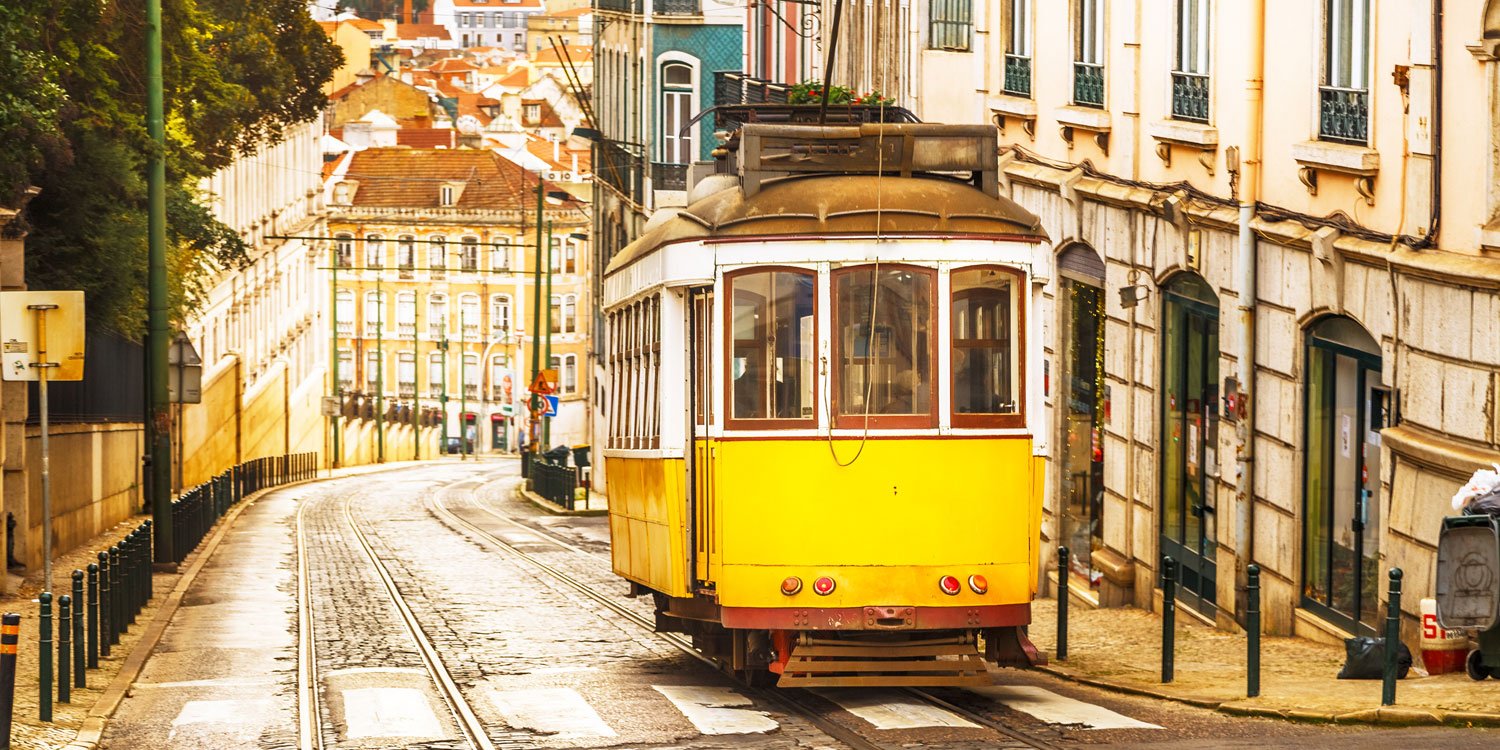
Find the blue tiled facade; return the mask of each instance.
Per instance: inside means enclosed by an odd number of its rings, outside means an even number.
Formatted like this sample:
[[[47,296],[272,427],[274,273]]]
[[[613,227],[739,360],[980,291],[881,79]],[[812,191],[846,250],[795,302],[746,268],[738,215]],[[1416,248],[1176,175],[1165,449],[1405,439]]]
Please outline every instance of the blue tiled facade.
[[[699,109],[708,109],[714,101],[714,71],[739,71],[743,62],[743,30],[741,26],[719,25],[672,25],[660,24],[653,26],[651,55],[653,60],[668,52],[679,52],[697,59],[699,76]],[[714,145],[713,133],[715,128],[712,116],[699,122],[697,138],[700,159],[709,159]],[[654,101],[660,103],[661,96],[659,88],[654,94]],[[659,112],[653,130],[660,130],[660,117]],[[659,141],[659,131],[652,135]]]

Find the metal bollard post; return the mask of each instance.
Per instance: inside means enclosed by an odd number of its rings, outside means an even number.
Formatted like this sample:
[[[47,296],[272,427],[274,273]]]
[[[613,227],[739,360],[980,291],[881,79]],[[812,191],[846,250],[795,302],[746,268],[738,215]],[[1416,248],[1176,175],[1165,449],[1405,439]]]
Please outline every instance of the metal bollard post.
[[[1058,551],[1057,621],[1057,634],[1056,657],[1059,662],[1067,659],[1067,642],[1068,620],[1069,594],[1068,583],[1070,550],[1065,546],[1059,546]]]
[[[11,734],[14,703],[14,694],[21,614],[16,613],[5,613],[0,619],[0,737],[1,747],[7,748],[11,747]]]
[[[1176,561],[1169,556],[1164,556],[1162,561],[1163,617],[1161,668],[1161,682],[1165,684],[1173,681],[1175,669],[1175,615]]]
[[[148,520],[143,523],[143,548],[144,554],[143,561],[144,601],[149,602],[154,596],[153,563],[154,558],[152,521]]]
[[[39,661],[39,719],[48,722],[52,720],[53,683],[52,618],[51,608],[53,595],[49,592],[42,592],[39,596],[39,647],[38,651]]]
[[[119,545],[112,545],[108,551],[111,588],[111,596],[110,603],[113,628],[111,643],[115,645],[119,645],[119,638],[125,629],[124,606],[124,589],[120,567],[120,550]]]
[[[1386,625],[1384,645],[1384,664],[1382,694],[1382,706],[1394,705],[1396,701],[1397,655],[1400,643],[1399,631],[1400,623],[1400,604],[1403,573],[1400,568],[1391,568],[1389,574],[1388,612]]]
[[[72,600],[74,604],[72,635],[73,654],[72,652],[74,687],[86,687],[86,665],[84,624],[85,616],[85,608],[83,571],[75,569],[72,573]]]
[[[87,668],[97,668],[99,657],[99,617],[100,613],[99,602],[99,566],[95,563],[90,563],[87,567],[88,590],[87,603],[87,645],[86,649],[87,657]]]
[[[1260,696],[1260,639],[1261,633],[1260,588],[1260,567],[1252,562],[1247,568],[1247,671],[1247,697],[1254,698]]]
[[[71,596],[64,594],[58,598],[59,612],[59,622],[57,648],[58,670],[58,689],[57,696],[60,703],[70,703],[72,677],[71,672],[71,631],[72,627],[71,608]]]
[[[100,598],[99,608],[100,614],[100,633],[99,640],[101,657],[109,657],[111,653],[111,646],[116,640],[114,632],[115,623],[112,610],[113,590],[108,554],[100,551],[96,556],[98,560],[99,572]]]
[[[126,571],[129,581],[127,589],[128,593],[127,603],[129,614],[128,622],[134,625],[136,614],[140,605],[140,578],[139,529],[130,532],[125,539],[122,551],[127,558]]]

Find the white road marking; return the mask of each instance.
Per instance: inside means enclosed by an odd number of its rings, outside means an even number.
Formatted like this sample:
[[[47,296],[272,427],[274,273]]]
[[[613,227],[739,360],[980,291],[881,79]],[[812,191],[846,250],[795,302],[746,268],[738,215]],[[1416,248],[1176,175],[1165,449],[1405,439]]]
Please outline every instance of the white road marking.
[[[596,672],[600,670],[596,667],[588,666],[561,666],[557,667],[551,667],[534,669],[527,672],[527,674],[536,675],[550,675],[579,673]]]
[[[137,683],[131,686],[131,691],[155,689],[165,689],[215,687],[245,687],[274,686],[279,683],[276,677],[227,677],[208,679],[170,682],[150,683]]]
[[[342,691],[347,739],[376,738],[444,738],[445,734],[441,723],[433,711],[426,695],[418,689],[381,687],[347,689]]]
[[[517,729],[526,729],[548,734],[560,739],[575,739],[617,736],[614,732],[576,691],[566,688],[548,688],[504,690],[489,686],[481,693],[505,719],[508,725]]]
[[[1161,729],[1161,727],[1131,718],[1102,707],[1057,694],[1044,688],[1032,686],[995,686],[989,687],[971,688],[974,692],[991,697],[1010,708],[1030,715],[1049,724],[1068,725],[1080,725],[1088,729]]]
[[[167,738],[169,743],[181,735],[190,735],[201,741],[194,741],[189,744],[206,746],[230,744],[252,743],[258,738],[263,724],[254,720],[258,717],[264,718],[274,712],[273,701],[269,699],[252,699],[248,700],[211,700],[187,701],[172,722]]]
[[[817,694],[882,730],[907,729],[930,727],[967,727],[978,728],[978,726],[956,714],[916,699],[898,691],[885,689],[825,689],[812,690]]]
[[[732,689],[723,687],[671,686],[653,685],[654,689],[663,695],[704,735],[748,734],[773,732],[779,728],[778,722],[770,718],[765,712],[748,708],[754,705],[752,701]]]

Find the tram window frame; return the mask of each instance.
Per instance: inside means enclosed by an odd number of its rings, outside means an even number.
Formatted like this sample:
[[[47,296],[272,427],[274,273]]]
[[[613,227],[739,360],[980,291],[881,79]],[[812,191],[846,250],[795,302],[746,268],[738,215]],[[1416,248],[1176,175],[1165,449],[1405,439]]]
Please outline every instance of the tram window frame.
[[[953,428],[1013,429],[1025,427],[1026,420],[1027,376],[1027,342],[1026,275],[1019,269],[1002,265],[984,264],[953,267],[949,271],[949,327],[948,336],[950,353],[948,367],[950,413]],[[1012,380],[1014,387],[1016,408],[1014,412],[980,413],[958,411],[957,394],[957,371],[954,364],[959,348],[956,337],[958,330],[955,305],[958,292],[955,285],[955,278],[962,273],[987,270],[996,271],[1009,278],[1014,296],[1011,301],[1016,315],[1010,325],[1012,353],[1015,364]]]
[[[724,273],[725,302],[723,312],[725,325],[722,346],[724,366],[724,420],[726,429],[815,429],[821,426],[818,405],[819,394],[817,364],[820,296],[817,270],[792,266],[757,266]],[[735,358],[734,309],[735,282],[741,278],[762,274],[770,275],[773,286],[776,274],[788,274],[804,277],[811,281],[812,299],[811,303],[813,338],[810,351],[806,353],[813,363],[811,403],[812,417],[779,418],[775,417],[735,417],[733,379],[729,376],[733,371],[732,364]],[[763,326],[757,332],[764,348],[765,338]]]
[[[941,374],[939,367],[939,338],[941,334],[939,314],[939,274],[937,268],[897,263],[862,263],[833,270],[830,275],[830,292],[831,340],[832,365],[829,369],[830,409],[834,429],[936,429],[939,425],[939,385]],[[928,397],[926,413],[898,414],[841,413],[841,384],[843,380],[843,323],[840,314],[840,279],[856,273],[871,274],[877,266],[882,271],[907,271],[926,278],[928,285],[928,313],[926,331]],[[911,364],[916,370],[919,361],[914,350]]]

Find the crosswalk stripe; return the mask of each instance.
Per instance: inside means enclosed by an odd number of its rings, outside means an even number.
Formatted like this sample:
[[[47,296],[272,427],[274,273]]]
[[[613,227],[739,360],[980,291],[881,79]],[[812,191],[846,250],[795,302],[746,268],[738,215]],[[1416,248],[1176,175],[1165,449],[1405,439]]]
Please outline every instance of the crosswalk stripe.
[[[949,711],[918,700],[901,692],[887,689],[849,689],[815,689],[813,692],[882,730],[936,727],[979,727],[975,724]]]
[[[731,688],[721,687],[675,686],[652,685],[654,689],[665,696],[703,735],[753,734],[775,732],[780,724],[762,711],[746,708],[754,705],[752,701]]]
[[[380,687],[348,689],[341,691],[348,739],[376,738],[416,738],[439,739],[446,737],[438,717],[433,713],[428,697],[420,689]]]
[[[502,690],[488,684],[479,692],[505,719],[509,726],[548,734],[557,739],[577,739],[603,737],[615,737],[616,733],[605,723],[579,693],[569,688],[547,688]]]
[[[273,714],[273,701],[269,699],[252,699],[248,700],[205,700],[187,701],[171,723],[167,738],[169,744],[183,735],[193,738],[185,743],[190,745],[203,746],[253,742],[260,734],[261,726],[253,721],[253,717],[263,717]]]
[[[1161,729],[1161,727],[1128,717],[1103,707],[1060,695],[1044,688],[1033,686],[995,686],[971,688],[974,692],[991,697],[1010,708],[1025,713],[1050,724],[1081,726],[1088,729]]]

